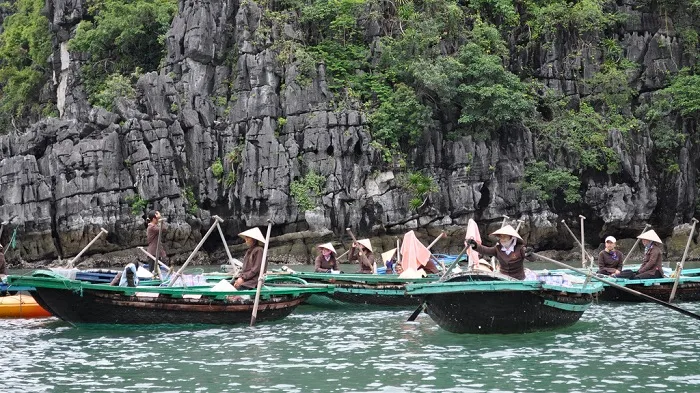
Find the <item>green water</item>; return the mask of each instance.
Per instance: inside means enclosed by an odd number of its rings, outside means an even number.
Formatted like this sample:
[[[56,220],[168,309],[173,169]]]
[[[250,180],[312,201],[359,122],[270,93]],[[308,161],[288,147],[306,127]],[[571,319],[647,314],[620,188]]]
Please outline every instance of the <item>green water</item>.
[[[130,327],[106,326],[74,327],[55,318],[26,320],[0,320],[0,392],[398,392],[700,392],[700,322],[655,304],[624,304],[602,303],[592,305],[575,326],[555,331],[514,335],[458,335],[443,331],[424,313],[413,323],[404,322],[413,310],[366,309],[327,310],[304,305],[283,321],[255,326],[146,326]],[[682,307],[700,314],[700,303],[680,303]]]

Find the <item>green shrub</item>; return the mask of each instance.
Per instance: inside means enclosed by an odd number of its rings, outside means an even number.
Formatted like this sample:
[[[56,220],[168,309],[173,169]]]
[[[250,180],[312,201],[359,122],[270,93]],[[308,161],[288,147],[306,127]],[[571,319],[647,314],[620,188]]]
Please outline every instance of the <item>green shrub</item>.
[[[41,13],[44,6],[44,0],[18,0],[12,5],[6,4],[14,13],[4,19],[0,35],[0,134],[4,132],[13,119],[28,116],[38,117],[47,112],[53,112],[53,104],[39,102],[39,94],[42,87],[50,78],[50,68],[47,60],[52,51],[51,38],[48,19]]]
[[[541,161],[537,161],[526,166],[525,171],[525,177],[523,187],[523,191],[533,192],[537,198],[546,201],[550,201],[557,195],[561,195],[566,203],[576,203],[581,202],[580,188],[581,184],[579,179],[571,173],[571,170],[560,168],[549,168],[548,164]]]
[[[186,186],[184,190],[184,196],[187,207],[187,212],[193,215],[197,214],[199,209],[197,200],[192,186]]]
[[[322,190],[322,186],[325,184],[326,178],[323,176],[319,175],[312,171],[308,173],[300,180],[293,181],[290,185],[290,193],[292,197],[296,202],[301,211],[311,210],[316,207],[315,199],[319,196]]]
[[[380,141],[388,148],[392,150],[397,150],[401,141],[410,146],[415,146],[423,132],[431,124],[431,110],[420,103],[413,89],[404,84],[398,84],[393,92],[389,96],[370,117],[373,139]]]
[[[89,8],[90,17],[79,23],[75,35],[69,42],[70,50],[88,53],[91,58],[81,67],[81,74],[88,96],[94,101],[94,96],[105,89],[105,82],[108,76],[114,74],[127,75],[137,69],[141,69],[147,72],[157,70],[165,51],[165,36],[177,11],[177,0],[134,0],[127,2],[116,0],[97,0]]]
[[[138,194],[134,194],[126,197],[125,200],[129,205],[131,209],[131,213],[136,216],[140,216],[143,215],[148,204],[148,201],[144,199]]]
[[[398,177],[397,182],[399,186],[405,189],[410,193],[411,197],[409,201],[409,207],[411,210],[415,210],[422,206],[426,199],[430,194],[438,191],[438,187],[436,181],[432,176],[426,175],[420,172],[409,172]]]
[[[211,170],[213,175],[217,180],[219,182],[222,180],[224,172],[224,168],[221,159],[217,157],[217,158],[213,164],[212,163]]]
[[[132,84],[132,78],[116,73],[111,75],[104,81],[102,89],[94,94],[91,102],[93,105],[102,107],[110,111],[114,111],[115,100],[118,98],[134,99],[136,94]]]

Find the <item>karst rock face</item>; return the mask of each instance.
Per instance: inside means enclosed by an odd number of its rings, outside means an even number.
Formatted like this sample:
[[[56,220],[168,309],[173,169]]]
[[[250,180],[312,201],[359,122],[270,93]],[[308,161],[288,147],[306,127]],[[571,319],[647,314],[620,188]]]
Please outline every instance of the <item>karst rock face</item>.
[[[318,64],[310,81],[299,83],[297,64],[282,65],[274,46],[255,38],[264,10],[253,0],[182,1],[166,38],[167,51],[161,71],[146,73],[138,80],[136,100],[119,100],[113,113],[89,104],[80,79],[81,56],[69,51],[68,43],[78,23],[88,14],[86,0],[47,0],[47,11],[54,39],[52,64],[58,116],[0,136],[0,220],[9,222],[1,237],[5,244],[17,228],[18,249],[7,253],[10,261],[36,261],[73,257],[104,228],[108,231],[87,252],[107,255],[145,244],[144,215],[148,209],[159,209],[167,219],[164,245],[170,254],[190,252],[210,227],[213,214],[224,218],[223,234],[231,241],[240,230],[273,222],[273,262],[307,261],[317,242],[330,240],[349,245],[345,227],[364,237],[375,237],[380,249],[396,246],[394,237],[415,228],[426,241],[445,229],[451,238],[436,246],[446,252],[460,250],[468,218],[475,218],[486,232],[499,226],[504,215],[523,222],[520,230],[527,242],[541,249],[570,249],[574,243],[562,223],[564,219],[577,235],[580,215],[586,216],[586,241],[594,249],[607,234],[634,238],[648,221],[664,236],[686,237],[689,230],[673,230],[690,219],[695,210],[698,146],[688,140],[679,159],[680,173],[672,176],[654,173],[649,164],[652,141],[645,131],[627,135],[612,130],[608,143],[618,155],[623,169],[616,175],[583,174],[584,199],[576,209],[536,200],[523,191],[524,163],[536,156],[534,136],[525,125],[514,125],[483,141],[468,137],[444,138],[450,124],[436,124],[437,132],[425,132],[419,149],[409,152],[407,160],[435,178],[439,189],[417,210],[409,209],[410,196],[400,184],[401,167],[386,164],[373,146],[366,112],[351,104],[339,110],[327,85],[324,64]],[[627,59],[640,65],[631,83],[644,96],[661,87],[666,73],[674,73],[687,62],[671,20],[639,10],[633,2],[622,2],[618,10],[632,16],[618,35]],[[512,59],[514,69],[527,63],[537,80],[569,97],[586,93],[579,79],[601,68],[601,53],[587,53],[576,36],[563,32],[549,45]],[[303,211],[293,197],[290,186],[311,171],[324,179],[320,195],[308,195],[315,208]],[[288,24],[275,31],[294,39],[305,35]],[[219,250],[220,235],[215,230],[205,250]],[[149,203],[143,209],[133,209],[137,198]],[[224,174],[212,169],[219,159]],[[367,35],[378,34],[376,28],[367,26]],[[683,247],[670,247],[679,255]]]

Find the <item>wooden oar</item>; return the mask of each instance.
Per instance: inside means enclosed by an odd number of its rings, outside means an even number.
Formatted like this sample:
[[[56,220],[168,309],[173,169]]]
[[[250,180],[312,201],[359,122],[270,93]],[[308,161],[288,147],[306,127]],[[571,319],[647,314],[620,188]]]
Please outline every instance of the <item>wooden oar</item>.
[[[672,303],[675,297],[676,292],[677,288],[683,268],[684,262],[688,253],[689,248],[694,232],[695,227],[698,221],[698,220],[693,217],[692,220],[692,226],[682,258],[680,262],[676,268],[676,275],[673,287],[668,302]]]
[[[142,252],[150,259],[155,262],[156,260],[155,256],[152,255],[146,250],[142,246],[138,246],[137,249],[138,249]],[[164,262],[158,261],[159,266],[160,266],[168,270],[168,272],[172,269],[163,263]]]
[[[161,242],[162,224],[165,219],[161,217],[158,220],[158,232],[157,243],[155,253],[155,258],[154,267],[152,270],[154,274],[154,277],[161,278],[161,275],[159,263]]]
[[[586,259],[587,253],[585,250],[584,243],[585,245],[584,238],[584,220],[586,219],[584,215],[579,215],[580,221],[580,226],[581,236],[580,240],[581,248],[582,268],[586,268],[587,263]]]
[[[439,282],[443,282],[444,280],[455,266],[458,265],[459,261],[466,251],[469,246],[465,246],[455,260],[450,266],[444,273],[438,281]],[[408,323],[414,321],[423,310],[425,306],[425,301],[423,301],[415,311],[411,314],[407,320]]]
[[[568,231],[574,239],[579,246],[580,247],[584,250],[585,254],[588,258],[592,258],[585,250],[585,249],[579,240],[576,236],[568,226],[565,221],[565,220],[560,221],[562,222]]]
[[[586,275],[589,278],[597,280],[617,289],[624,291],[641,298],[661,305],[683,314],[700,320],[700,315],[686,310],[642,293],[618,284],[609,280],[602,278],[596,276],[587,271],[578,269],[571,266],[536,253],[533,253],[533,255],[543,260],[574,271],[580,274]]]
[[[266,259],[269,246],[269,241],[271,232],[271,228],[273,223],[271,219],[267,219],[268,223],[266,237],[266,241],[264,246],[258,281],[256,289],[256,293],[254,303],[250,324],[251,328],[256,322],[257,314],[259,303],[261,291],[266,276],[265,272],[266,268]]]
[[[170,278],[169,282],[168,287],[172,287],[184,270],[194,257],[198,251],[203,245],[208,238],[217,226],[223,221],[220,217],[216,216],[211,216],[215,221],[200,241],[184,263],[182,267]]]
[[[635,242],[630,251],[624,259],[622,263],[623,267],[631,255],[637,248],[637,246],[640,241],[640,240],[638,237]],[[642,232],[643,233],[647,231],[647,230],[650,226],[649,224],[645,224],[645,226]]]
[[[72,268],[74,265],[75,261],[77,261],[90,246],[96,242],[101,235],[106,234],[109,232],[105,229],[100,227],[100,232],[78,253],[68,264],[68,268]]]

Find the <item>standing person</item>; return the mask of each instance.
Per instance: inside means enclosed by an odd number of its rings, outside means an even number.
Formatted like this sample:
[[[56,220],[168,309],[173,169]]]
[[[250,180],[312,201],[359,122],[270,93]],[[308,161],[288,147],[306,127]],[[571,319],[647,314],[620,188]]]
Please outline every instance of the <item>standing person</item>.
[[[506,225],[495,231],[490,235],[495,236],[500,240],[494,247],[487,247],[482,245],[479,239],[468,238],[465,243],[473,248],[479,253],[483,255],[495,256],[500,263],[500,272],[505,275],[521,280],[525,279],[524,262],[524,258],[533,261],[532,251],[524,246],[523,240],[512,226]]]
[[[371,243],[369,239],[362,239],[353,243],[348,259],[351,261],[358,260],[360,264],[360,269],[359,273],[366,274],[373,274],[374,257],[372,248]]]
[[[639,269],[632,277],[632,279],[661,278],[663,277],[662,262],[662,241],[653,229],[639,235],[638,238],[642,240],[643,245],[645,246],[643,262],[642,265]]]
[[[335,249],[331,243],[325,243],[317,246],[321,254],[316,257],[315,262],[315,272],[324,273],[331,273],[331,270],[338,270],[338,264],[335,255],[337,254]]]
[[[0,275],[8,275],[8,270],[4,254],[4,250],[2,245],[0,245]]]
[[[241,290],[256,289],[261,268],[265,241],[265,238],[260,230],[256,226],[254,228],[241,232],[238,236],[244,239],[245,243],[249,246],[244,256],[242,268],[238,276],[232,283],[235,288]]]
[[[615,250],[616,240],[612,235],[605,238],[605,249],[600,252],[598,258],[598,264],[599,268],[596,274],[611,275],[619,274],[622,270],[623,255],[619,250]]]
[[[147,250],[151,255],[156,256],[158,245],[158,241],[160,229],[161,215],[159,211],[152,210],[148,213],[147,238],[148,245]],[[158,261],[167,262],[167,254],[164,249],[162,242],[161,241]],[[154,261],[149,264],[149,271],[154,272],[156,263]]]

